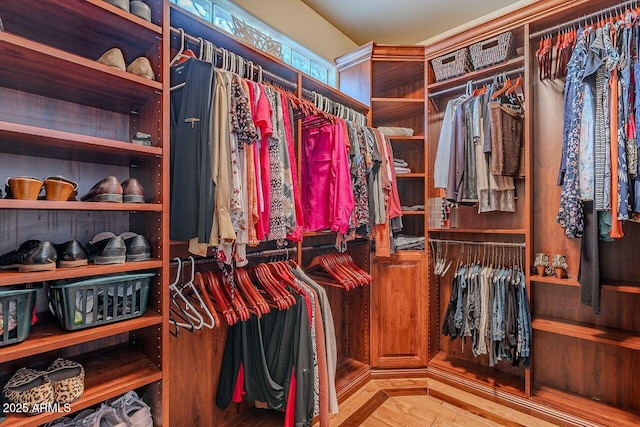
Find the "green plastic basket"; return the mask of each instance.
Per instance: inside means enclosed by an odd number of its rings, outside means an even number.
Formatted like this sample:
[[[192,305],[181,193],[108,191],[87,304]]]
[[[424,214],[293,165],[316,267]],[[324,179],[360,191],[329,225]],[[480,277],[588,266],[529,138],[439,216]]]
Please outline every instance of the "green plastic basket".
[[[24,288],[19,289],[11,288],[0,288],[0,329],[0,347],[21,342],[27,338],[30,332],[33,308],[35,304],[36,292],[40,287],[24,289]]]
[[[49,306],[61,327],[67,330],[75,330],[98,326],[141,316],[145,312],[150,282],[155,273],[139,273],[102,276],[72,281],[67,280],[55,282],[49,286]]]

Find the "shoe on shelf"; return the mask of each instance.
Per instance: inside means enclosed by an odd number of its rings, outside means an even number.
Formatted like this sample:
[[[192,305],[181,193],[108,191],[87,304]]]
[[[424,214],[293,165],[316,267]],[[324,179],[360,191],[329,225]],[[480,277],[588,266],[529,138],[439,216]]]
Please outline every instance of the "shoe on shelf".
[[[61,201],[75,201],[75,197],[77,196],[77,192],[78,184],[75,182],[61,176],[52,176],[45,178],[44,183],[46,200]]]
[[[124,240],[120,237],[111,232],[103,232],[98,234],[87,244],[88,260],[100,265],[111,264],[120,264],[126,262],[126,253],[127,249]]]
[[[81,197],[81,201],[98,202],[112,202],[121,203],[123,200],[123,189],[119,180],[114,176],[109,176],[96,183],[90,190],[90,191]]]
[[[153,427],[153,421],[150,408],[137,394],[135,391],[130,391],[122,396],[112,401],[107,402],[110,406],[114,408],[122,420],[127,423],[127,426],[134,427]]]
[[[70,403],[79,399],[82,395],[84,391],[84,384],[85,372],[83,366],[79,363],[61,358],[57,358],[47,369],[47,378],[51,381],[53,388],[56,403]]]
[[[104,0],[108,3],[128,12],[130,12],[130,1],[128,0]]]
[[[43,186],[43,181],[39,179],[31,177],[13,177],[6,180],[5,190],[8,198],[23,200],[37,200]]]
[[[41,412],[37,409],[39,405],[47,406],[55,403],[55,398],[53,386],[45,372],[23,367],[18,370],[11,378],[3,388],[3,392],[7,400],[11,403],[23,405],[27,408],[31,409],[30,414],[37,414]]]
[[[145,192],[142,186],[136,178],[130,178],[122,182],[123,194],[123,199],[124,203],[145,203]]]
[[[88,256],[87,251],[81,243],[77,240],[73,240],[60,244],[54,244],[57,252],[58,267],[66,268],[84,266],[88,264]]]
[[[119,235],[124,240],[126,248],[126,258],[127,262],[143,261],[148,260],[151,258],[150,246],[144,236],[133,232],[125,232]]]
[[[20,245],[16,250],[7,253],[0,256],[0,269],[13,269],[17,268],[20,272],[26,272],[49,271],[55,270],[56,266],[57,254],[54,246],[51,242],[35,240],[27,240]]]
[[[101,56],[97,60],[99,63],[116,68],[122,71],[126,71],[126,65],[122,51],[118,48],[111,48]]]
[[[135,59],[126,69],[127,72],[152,80],[155,80],[155,75],[149,59],[143,56],[142,56]]]
[[[85,427],[128,427],[128,424],[122,420],[115,409],[102,403],[99,409],[87,415],[83,418],[79,419],[76,417],[76,422],[78,422],[80,426]]]
[[[151,23],[151,8],[147,4],[142,1],[136,0],[130,0],[130,13],[143,19]]]

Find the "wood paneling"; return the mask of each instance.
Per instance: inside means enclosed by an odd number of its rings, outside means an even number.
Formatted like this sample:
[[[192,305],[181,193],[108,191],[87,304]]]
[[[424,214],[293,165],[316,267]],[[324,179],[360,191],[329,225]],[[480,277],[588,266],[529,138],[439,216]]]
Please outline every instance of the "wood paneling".
[[[599,402],[607,403],[636,413],[640,412],[640,403],[637,397],[640,392],[636,379],[640,372],[640,352],[625,348],[539,331],[534,332],[533,358],[541,363],[553,353],[553,363],[545,363],[541,369],[537,369],[534,378],[534,386],[547,385],[566,392],[575,393]],[[563,399],[558,399],[560,404]]]
[[[390,61],[372,61],[372,84],[373,92],[371,98],[401,98],[424,99],[425,93],[424,70],[424,65],[422,62]]]
[[[374,368],[396,368],[417,367],[426,366],[427,339],[425,326],[427,317],[426,266],[427,258],[424,252],[400,251],[388,259],[378,257],[373,263],[373,273],[376,280],[372,287],[371,316],[372,314],[371,363]]]

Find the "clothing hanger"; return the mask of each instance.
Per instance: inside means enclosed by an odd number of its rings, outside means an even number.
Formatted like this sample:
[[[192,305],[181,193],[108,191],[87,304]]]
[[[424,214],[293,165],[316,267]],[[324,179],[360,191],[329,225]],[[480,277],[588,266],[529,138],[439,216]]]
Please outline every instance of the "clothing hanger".
[[[203,275],[209,291],[218,305],[218,306],[229,326],[236,324],[238,321],[238,317],[221,288],[220,280],[217,275],[210,271],[206,271]]]
[[[214,320],[215,325],[220,326],[222,325],[221,321],[217,313],[216,307],[213,301],[210,297],[205,282],[205,280],[200,272],[196,272],[194,282],[195,286],[197,287],[202,298],[208,309],[209,314],[210,313]]]
[[[169,287],[169,293],[171,301],[171,307],[179,318],[183,320],[182,322],[175,320],[175,325],[192,331],[196,329],[201,329],[204,322],[202,316],[182,293],[178,287],[182,271],[183,264],[181,258],[174,258],[178,263],[176,279]]]
[[[172,59],[169,64],[170,66],[174,65],[177,60],[180,59],[181,56],[184,51],[185,47],[185,33],[183,29],[182,28],[178,28],[179,35],[180,39],[180,46],[178,52]]]
[[[181,286],[180,290],[186,297],[193,296],[196,301],[194,308],[201,308],[202,325],[212,330],[217,325],[214,317],[201,296],[200,293],[194,284],[195,274],[195,260],[193,256],[189,256],[189,260],[191,263],[191,277],[189,281]],[[187,293],[184,293],[186,289]],[[205,316],[202,316],[203,312]]]

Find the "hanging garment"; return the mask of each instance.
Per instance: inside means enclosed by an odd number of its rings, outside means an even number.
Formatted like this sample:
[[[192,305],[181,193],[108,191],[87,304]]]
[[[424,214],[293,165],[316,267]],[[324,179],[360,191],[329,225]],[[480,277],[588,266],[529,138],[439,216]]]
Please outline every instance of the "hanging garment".
[[[214,80],[213,65],[195,59],[191,59],[171,69],[171,85],[185,84],[171,93],[171,181],[171,215],[170,234],[172,240],[188,240],[195,237],[199,243],[207,243],[212,228],[215,192],[215,185],[211,177],[211,161],[209,147],[209,141],[213,130],[211,126],[212,87]]]

